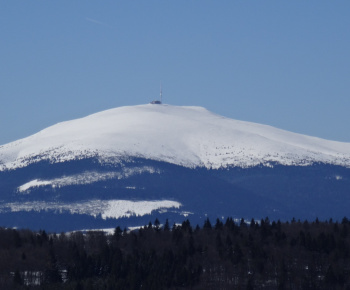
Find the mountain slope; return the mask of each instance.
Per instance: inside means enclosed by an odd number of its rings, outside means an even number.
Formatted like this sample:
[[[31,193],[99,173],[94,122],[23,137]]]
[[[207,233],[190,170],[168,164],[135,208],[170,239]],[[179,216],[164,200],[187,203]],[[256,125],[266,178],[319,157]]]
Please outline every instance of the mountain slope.
[[[234,120],[216,115],[200,107],[180,107],[165,105],[147,105],[122,107],[101,112],[76,120],[60,123],[43,130],[29,137],[4,145],[0,147],[0,170],[13,169],[44,160],[52,162],[60,162],[97,156],[100,161],[118,162],[118,160],[133,157],[143,158],[166,162],[191,168],[196,167],[216,168],[230,166],[249,167],[263,164],[276,163],[286,165],[306,165],[318,162],[346,166],[350,166],[350,144],[325,140],[318,138],[292,133],[264,125]]]
[[[130,227],[143,225],[156,218],[162,221],[168,218],[170,223],[182,222],[187,217],[194,223],[202,223],[206,217],[223,219],[229,216],[236,218],[266,218],[287,220],[293,217],[303,219],[327,218],[340,219],[347,215],[350,204],[350,144],[330,141],[288,132],[268,126],[233,120],[216,115],[200,107],[182,107],[149,104],[137,106],[116,108],[52,126],[24,139],[0,146],[0,226],[51,230],[56,231],[113,227],[117,225]]]

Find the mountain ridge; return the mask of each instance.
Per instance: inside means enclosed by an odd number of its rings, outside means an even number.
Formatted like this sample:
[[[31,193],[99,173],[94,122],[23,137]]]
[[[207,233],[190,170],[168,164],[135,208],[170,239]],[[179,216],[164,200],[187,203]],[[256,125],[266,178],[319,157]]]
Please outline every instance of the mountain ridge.
[[[55,163],[91,157],[98,157],[100,161],[118,162],[129,157],[143,158],[166,162],[191,168],[199,167],[218,168],[230,166],[249,167],[261,164],[267,166],[277,162],[284,165],[308,165],[319,162],[350,167],[350,143],[332,141],[290,132],[270,126],[249,122],[235,120],[215,114],[202,107],[161,105],[144,105],[120,107],[103,111],[78,119],[62,122],[44,129],[28,137],[0,146],[0,170],[9,170],[27,166],[29,164],[45,160]]]

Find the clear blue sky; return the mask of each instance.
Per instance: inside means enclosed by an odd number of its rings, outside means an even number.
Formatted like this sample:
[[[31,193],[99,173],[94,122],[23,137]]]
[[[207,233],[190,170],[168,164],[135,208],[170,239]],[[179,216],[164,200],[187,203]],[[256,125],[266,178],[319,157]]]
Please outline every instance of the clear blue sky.
[[[147,103],[159,96],[159,85],[162,80],[164,102],[169,104],[202,106],[213,112],[232,118],[266,124],[287,130],[328,139],[350,142],[350,1],[327,1],[319,0],[301,1],[175,0],[119,1],[115,0],[91,1],[58,0],[54,1],[18,1],[0,0],[0,145],[27,136],[58,122],[73,119],[114,107]]]

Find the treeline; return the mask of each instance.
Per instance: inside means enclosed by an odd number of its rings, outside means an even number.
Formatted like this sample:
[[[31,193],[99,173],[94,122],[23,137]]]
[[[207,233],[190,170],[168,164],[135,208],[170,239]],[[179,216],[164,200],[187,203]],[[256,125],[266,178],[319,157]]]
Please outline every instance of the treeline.
[[[48,234],[44,231],[17,230],[0,228],[0,289],[184,289],[350,289],[350,222],[346,217],[340,222],[316,220],[312,222],[305,221],[271,222],[266,218],[259,221],[252,220],[248,223],[243,220],[237,223],[229,217],[225,222],[218,219],[212,224],[208,218],[202,227],[192,226],[188,220],[179,225],[169,225],[167,221],[163,225],[157,220],[136,231],[128,232],[117,227],[112,236],[101,232]]]

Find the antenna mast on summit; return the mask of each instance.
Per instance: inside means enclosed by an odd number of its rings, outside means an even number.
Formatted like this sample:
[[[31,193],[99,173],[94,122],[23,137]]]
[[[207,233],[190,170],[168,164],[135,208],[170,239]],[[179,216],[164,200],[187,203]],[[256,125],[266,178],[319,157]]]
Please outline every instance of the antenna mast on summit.
[[[162,83],[160,83],[160,103],[162,103]]]

